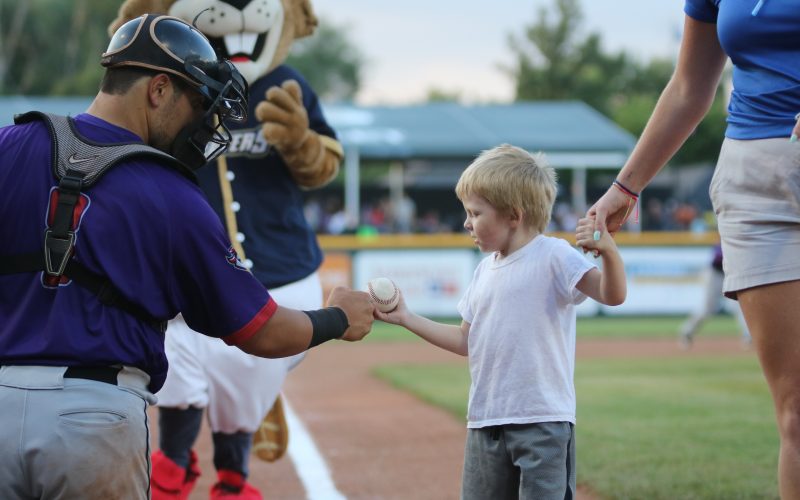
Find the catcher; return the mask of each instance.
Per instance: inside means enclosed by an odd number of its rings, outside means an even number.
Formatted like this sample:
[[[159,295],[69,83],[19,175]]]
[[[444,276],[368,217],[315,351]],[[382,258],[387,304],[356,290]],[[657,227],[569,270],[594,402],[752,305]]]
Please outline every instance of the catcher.
[[[194,23],[211,40],[220,54],[231,59],[250,85],[250,119],[232,132],[231,146],[223,159],[198,171],[201,186],[223,222],[246,268],[267,288],[279,304],[304,310],[322,307],[322,290],[317,271],[323,259],[316,237],[304,218],[302,190],[323,186],[336,176],[343,151],[322,113],[315,93],[295,70],[283,64],[293,40],[312,34],[318,22],[308,0],[269,0],[230,2],[214,0],[127,0],[109,29],[145,12],[167,13]],[[214,445],[214,464],[218,476],[210,497],[261,499],[261,493],[246,481],[251,448],[262,460],[277,460],[286,450],[288,434],[278,393],[289,370],[302,359],[303,354],[283,359],[260,359],[225,347],[223,342],[193,334],[180,317],[170,322],[165,340],[170,369],[164,388],[159,392],[159,450],[153,455],[152,495],[155,500],[188,497],[200,473],[192,447],[200,430],[203,412],[206,408]]]

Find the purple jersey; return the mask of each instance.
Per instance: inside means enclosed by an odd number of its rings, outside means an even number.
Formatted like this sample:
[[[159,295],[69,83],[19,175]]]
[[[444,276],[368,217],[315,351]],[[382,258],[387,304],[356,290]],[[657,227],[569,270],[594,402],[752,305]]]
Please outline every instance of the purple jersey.
[[[148,158],[128,160],[111,169],[97,184],[85,190],[74,223],[76,233],[75,258],[92,271],[109,278],[125,297],[157,318],[169,319],[181,312],[192,329],[235,345],[251,337],[272,315],[277,306],[263,286],[241,265],[216,214],[205,200],[202,192],[178,172]],[[150,389],[155,392],[162,386],[167,370],[163,334],[121,309],[102,305],[95,294],[65,279],[54,284],[38,273],[0,275],[0,365],[100,366],[121,364],[138,367],[151,375]],[[42,250],[52,190],[56,184],[51,167],[51,141],[44,122],[36,122],[0,129],[0,185],[5,188],[0,199],[0,240],[7,244],[0,254],[19,254]],[[91,141],[102,143],[142,142],[135,134],[84,113],[75,118],[78,132]]]

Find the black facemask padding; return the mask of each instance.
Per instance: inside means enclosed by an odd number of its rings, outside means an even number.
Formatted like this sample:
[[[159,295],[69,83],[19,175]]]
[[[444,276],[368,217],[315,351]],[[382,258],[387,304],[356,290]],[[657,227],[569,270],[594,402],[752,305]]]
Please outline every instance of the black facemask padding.
[[[183,128],[176,137],[169,152],[180,161],[192,169],[198,169],[224,152],[230,143],[232,136],[225,122],[229,120],[234,121],[244,121],[247,116],[247,84],[232,64],[226,60],[215,65],[199,64],[191,60],[186,60],[187,72],[203,84],[197,90],[210,103],[202,119]]]

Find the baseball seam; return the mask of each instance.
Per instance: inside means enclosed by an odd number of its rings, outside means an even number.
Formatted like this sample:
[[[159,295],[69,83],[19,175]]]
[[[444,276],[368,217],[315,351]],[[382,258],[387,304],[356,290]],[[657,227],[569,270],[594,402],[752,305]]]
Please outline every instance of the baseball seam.
[[[392,296],[388,299],[381,299],[376,296],[375,292],[371,283],[368,283],[369,292],[373,300],[381,304],[385,305],[389,305],[394,301],[397,296],[398,291],[397,287],[393,283],[394,289]]]

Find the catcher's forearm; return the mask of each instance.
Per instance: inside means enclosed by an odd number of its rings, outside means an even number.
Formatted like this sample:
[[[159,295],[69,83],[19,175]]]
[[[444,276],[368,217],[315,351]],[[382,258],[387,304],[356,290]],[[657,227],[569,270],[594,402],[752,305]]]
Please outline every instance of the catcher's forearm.
[[[278,150],[283,158],[296,182],[303,188],[314,188],[323,186],[335,178],[342,158],[341,145],[333,139],[319,134],[309,129],[299,147],[289,150],[279,148]]]

